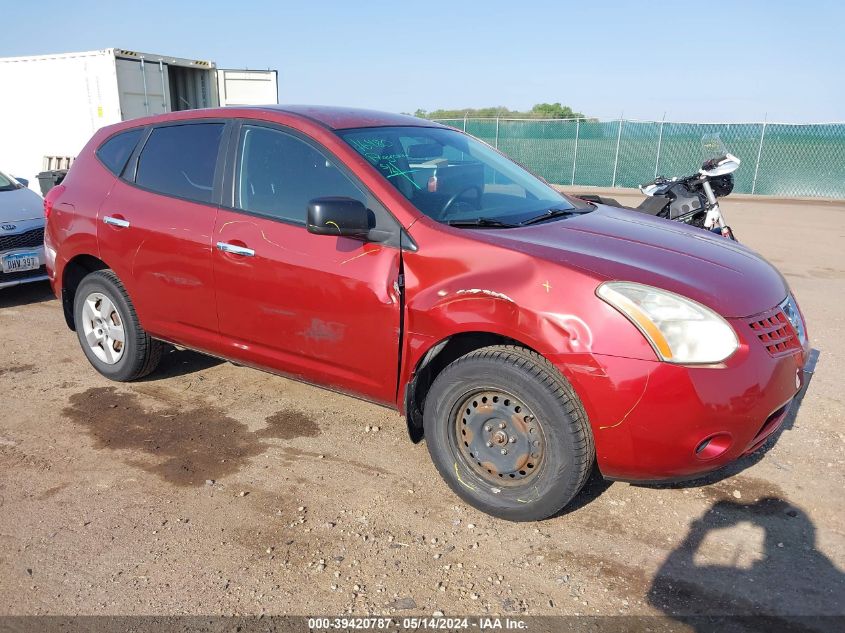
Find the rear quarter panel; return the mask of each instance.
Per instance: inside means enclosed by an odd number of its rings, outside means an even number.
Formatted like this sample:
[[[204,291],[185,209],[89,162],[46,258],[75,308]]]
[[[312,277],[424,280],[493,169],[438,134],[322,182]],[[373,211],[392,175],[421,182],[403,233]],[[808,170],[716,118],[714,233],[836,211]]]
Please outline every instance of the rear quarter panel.
[[[76,159],[63,182],[64,190],[54,201],[53,208],[46,225],[45,240],[47,255],[48,274],[55,293],[59,298],[64,284],[63,275],[67,263],[79,255],[88,255],[100,258],[97,236],[97,223],[100,206],[116,180],[115,176],[100,163],[94,152],[101,142],[112,132],[113,128],[105,128],[95,134]]]

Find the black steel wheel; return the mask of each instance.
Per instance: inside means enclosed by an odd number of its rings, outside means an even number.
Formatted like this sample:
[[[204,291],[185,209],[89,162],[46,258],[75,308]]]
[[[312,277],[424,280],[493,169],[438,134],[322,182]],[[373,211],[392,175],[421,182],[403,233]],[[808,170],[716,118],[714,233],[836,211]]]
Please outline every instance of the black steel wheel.
[[[583,488],[594,462],[593,438],[582,406],[571,386],[555,367],[539,354],[517,346],[490,346],[470,353],[454,361],[439,374],[428,393],[424,407],[424,432],[430,454],[438,470],[453,491],[473,506],[492,515],[516,521],[540,520],[557,513]]]
[[[546,440],[542,427],[530,409],[514,395],[502,390],[482,390],[470,394],[456,406],[453,418],[455,446],[465,465],[484,481],[496,486],[524,485],[537,476],[544,457]]]

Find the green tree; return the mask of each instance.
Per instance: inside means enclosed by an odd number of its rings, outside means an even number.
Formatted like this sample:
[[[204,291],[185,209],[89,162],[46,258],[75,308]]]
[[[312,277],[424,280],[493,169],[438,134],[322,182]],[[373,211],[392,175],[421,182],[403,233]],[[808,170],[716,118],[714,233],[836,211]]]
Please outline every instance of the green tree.
[[[540,119],[585,118],[582,113],[576,112],[567,106],[563,106],[559,101],[555,103],[542,103],[536,104],[528,111],[511,110],[504,106],[477,108],[449,109],[439,109],[428,112],[422,109],[416,111],[415,116],[432,119],[492,118],[498,117],[507,118],[535,118]]]
[[[574,112],[569,106],[562,106],[560,101],[552,104],[546,103],[535,104],[532,108],[529,114],[538,118],[550,118],[554,119],[571,118],[583,118],[583,113]]]

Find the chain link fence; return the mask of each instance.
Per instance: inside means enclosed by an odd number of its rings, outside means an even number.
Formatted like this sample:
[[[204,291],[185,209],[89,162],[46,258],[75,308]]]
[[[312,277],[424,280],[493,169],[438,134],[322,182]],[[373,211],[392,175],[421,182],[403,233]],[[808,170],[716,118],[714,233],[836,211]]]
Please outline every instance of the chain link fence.
[[[741,159],[741,166],[735,174],[735,192],[794,197],[799,196],[845,198],[845,123],[821,124],[790,124],[768,123],[714,124],[624,120],[600,121],[593,119],[486,119],[437,119],[441,123],[461,129],[496,147],[551,183],[568,185],[635,187],[658,176],[684,176],[696,172],[705,158],[702,149],[702,136],[718,134],[728,151]]]

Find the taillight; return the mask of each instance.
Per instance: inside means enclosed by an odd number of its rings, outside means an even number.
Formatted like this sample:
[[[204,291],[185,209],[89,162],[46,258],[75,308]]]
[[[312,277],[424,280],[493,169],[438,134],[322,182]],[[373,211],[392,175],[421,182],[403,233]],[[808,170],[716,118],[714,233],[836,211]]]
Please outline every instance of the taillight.
[[[65,191],[65,185],[56,185],[48,191],[43,200],[44,212],[45,218],[49,218],[53,208],[56,199]]]

